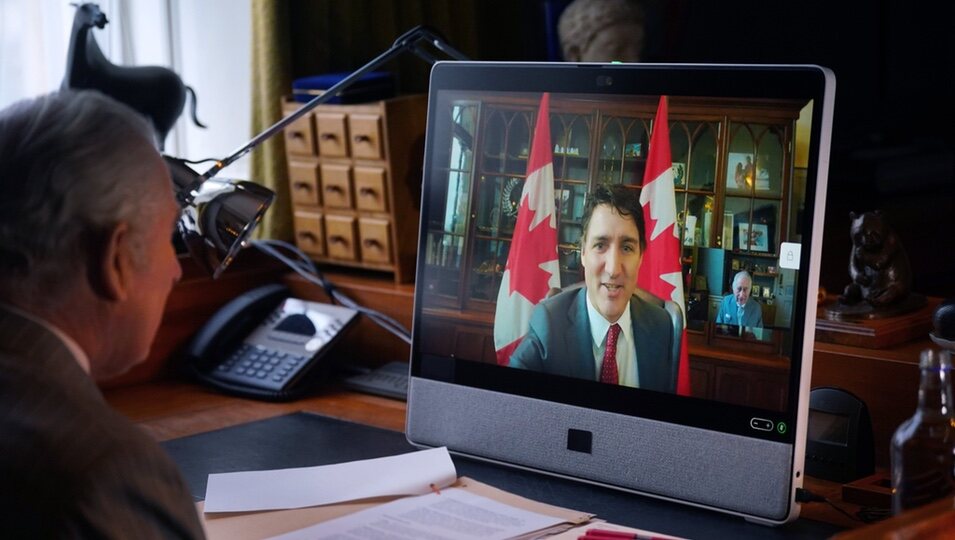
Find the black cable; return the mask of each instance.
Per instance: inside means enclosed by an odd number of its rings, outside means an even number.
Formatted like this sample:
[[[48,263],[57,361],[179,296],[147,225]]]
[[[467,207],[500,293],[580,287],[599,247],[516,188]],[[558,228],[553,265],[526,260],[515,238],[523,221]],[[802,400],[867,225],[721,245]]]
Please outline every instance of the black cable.
[[[817,502],[826,502],[827,499],[804,488],[796,488],[796,494],[795,501],[800,503]]]
[[[197,160],[191,160],[180,158],[176,158],[185,163],[194,164],[200,164],[210,162],[214,162],[218,160],[215,158],[205,158]],[[206,126],[201,126],[204,127]]]
[[[261,251],[272,256],[285,264],[308,281],[322,288],[331,299],[345,306],[360,312],[368,317],[374,322],[406,343],[411,344],[411,334],[401,323],[379,311],[368,308],[359,304],[338,290],[326,279],[307,255],[295,246],[286,242],[275,240],[256,240],[251,243]],[[291,259],[278,251],[277,246],[295,254],[297,261]]]
[[[863,507],[858,510],[856,515],[852,515],[829,499],[803,488],[797,488],[795,500],[800,503],[821,502],[827,503],[833,508],[853,521],[860,521],[866,523],[870,523],[884,519],[891,516],[891,510],[882,508],[868,507]]]
[[[888,508],[864,507],[857,512],[857,514],[861,520],[866,523],[871,523],[885,519],[892,516],[892,511]]]

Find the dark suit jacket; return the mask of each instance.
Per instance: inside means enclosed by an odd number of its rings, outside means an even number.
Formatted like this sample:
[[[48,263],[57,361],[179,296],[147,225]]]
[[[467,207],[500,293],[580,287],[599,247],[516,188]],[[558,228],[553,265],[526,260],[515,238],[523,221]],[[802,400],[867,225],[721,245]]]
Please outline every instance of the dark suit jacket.
[[[174,463],[156,443],[124,417],[110,408],[89,376],[81,368],[65,345],[47,329],[0,306],[0,479],[0,538],[200,538],[204,536],[193,500]]]
[[[599,380],[599,373],[595,364],[587,308],[586,287],[562,292],[539,303],[533,311],[528,332],[510,358],[509,366],[590,380]],[[671,351],[673,336],[671,318],[663,308],[633,296],[630,302],[630,310],[637,361],[637,366],[640,388],[673,393],[676,387],[675,370],[672,364]]]

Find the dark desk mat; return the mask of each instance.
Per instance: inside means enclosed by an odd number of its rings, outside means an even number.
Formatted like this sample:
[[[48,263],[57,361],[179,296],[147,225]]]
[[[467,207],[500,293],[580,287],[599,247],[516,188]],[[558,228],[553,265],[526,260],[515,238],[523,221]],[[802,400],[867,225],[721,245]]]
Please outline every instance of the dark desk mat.
[[[406,441],[404,434],[309,413],[300,412],[167,441],[162,444],[179,466],[196,501],[204,498],[208,474],[213,473],[313,466],[387,456],[417,450]],[[802,519],[782,527],[774,528],[751,524],[740,518],[582,483],[452,455],[459,476],[467,476],[499,488],[534,500],[593,513],[605,520],[624,525],[692,538],[826,538],[840,531],[834,526]]]

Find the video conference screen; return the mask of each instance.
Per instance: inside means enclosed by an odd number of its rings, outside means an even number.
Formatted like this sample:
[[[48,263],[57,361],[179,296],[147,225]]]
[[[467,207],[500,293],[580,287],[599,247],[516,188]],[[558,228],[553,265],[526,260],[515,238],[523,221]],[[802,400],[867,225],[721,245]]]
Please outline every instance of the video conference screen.
[[[419,309],[416,349],[427,371],[478,386],[616,411],[629,407],[637,414],[670,418],[674,410],[685,411],[684,420],[706,426],[722,412],[701,412],[700,399],[742,414],[759,413],[772,424],[768,437],[786,437],[786,422],[792,422],[790,393],[799,385],[790,375],[798,366],[805,306],[804,237],[811,223],[812,171],[810,156],[813,100],[690,96],[666,96],[668,153],[650,146],[661,96],[560,93],[519,92],[441,91],[432,106],[419,262]],[[657,278],[670,284],[652,310],[633,298],[634,249],[640,264],[666,256],[673,270]],[[637,220],[587,203],[600,189],[658,207],[641,229],[646,245],[632,242]],[[600,369],[609,342],[601,333],[625,312],[627,321],[613,384]],[[661,303],[667,299],[679,306],[687,339],[669,339],[672,316]],[[653,234],[675,236],[665,254]],[[672,191],[657,188],[641,193],[660,178],[672,185]],[[673,362],[685,362],[682,375]],[[644,275],[637,286],[649,289]]]

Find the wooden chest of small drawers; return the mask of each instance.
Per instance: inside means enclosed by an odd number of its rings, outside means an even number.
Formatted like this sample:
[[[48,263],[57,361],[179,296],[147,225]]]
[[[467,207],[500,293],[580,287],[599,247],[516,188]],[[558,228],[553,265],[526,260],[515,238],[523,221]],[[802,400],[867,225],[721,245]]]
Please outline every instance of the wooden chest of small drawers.
[[[427,100],[423,94],[369,103],[346,105],[321,105],[285,129],[285,138],[296,245],[316,261],[393,273],[396,282],[413,282],[417,248],[421,180]],[[299,102],[283,101],[283,111],[288,116],[300,107]]]

